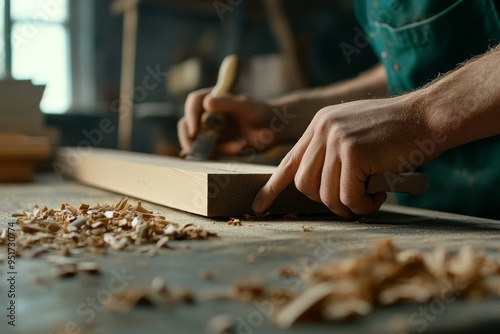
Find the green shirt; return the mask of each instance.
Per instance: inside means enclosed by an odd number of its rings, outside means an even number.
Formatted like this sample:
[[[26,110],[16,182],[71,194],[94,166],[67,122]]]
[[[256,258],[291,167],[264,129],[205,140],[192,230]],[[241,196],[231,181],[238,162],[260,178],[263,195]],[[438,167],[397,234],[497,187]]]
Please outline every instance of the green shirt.
[[[356,15],[373,49],[386,69],[390,93],[395,96],[415,89],[435,79],[438,75],[454,69],[458,65],[474,56],[482,54],[492,47],[500,43],[500,22],[499,15],[500,1],[486,0],[357,0],[356,4]],[[464,145],[446,152],[437,159],[418,170],[428,174],[429,179],[425,195],[397,195],[401,204],[464,214],[500,218],[500,137],[492,137],[487,139]],[[420,153],[425,154],[425,149]]]

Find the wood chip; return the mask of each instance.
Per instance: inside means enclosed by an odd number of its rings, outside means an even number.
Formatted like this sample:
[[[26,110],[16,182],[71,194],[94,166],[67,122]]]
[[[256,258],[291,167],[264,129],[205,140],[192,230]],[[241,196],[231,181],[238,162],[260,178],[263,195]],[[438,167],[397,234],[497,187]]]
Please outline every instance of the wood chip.
[[[235,218],[231,218],[227,223],[228,225],[233,226],[242,226],[241,220]]]
[[[214,279],[214,275],[211,271],[205,270],[201,270],[199,273],[199,277],[204,280],[212,280]]]
[[[307,227],[303,225],[301,227],[304,233],[305,232],[311,232],[313,229],[313,227]]]
[[[161,248],[169,248],[168,242],[170,239],[170,237],[168,236],[164,236],[156,243],[156,247]]]
[[[61,278],[68,278],[77,275],[78,271],[76,264],[72,263],[66,263],[68,264],[64,264],[58,265],[58,277]]]
[[[106,306],[109,311],[116,313],[122,313],[124,314],[130,312],[134,308],[138,306],[152,306],[153,304],[150,294],[151,293],[150,289],[142,287],[130,286],[122,291],[112,295],[110,302]]]
[[[298,275],[297,271],[293,268],[289,267],[285,267],[278,269],[278,277],[280,278],[284,278],[297,277]]]
[[[321,283],[310,288],[295,299],[279,312],[275,318],[275,321],[278,326],[282,328],[288,328],[297,323],[308,321],[319,320],[321,313],[320,308],[323,301],[334,291],[331,283]]]
[[[219,314],[211,319],[207,324],[207,332],[210,334],[231,334],[236,332],[235,328],[236,324],[234,319],[231,315],[225,314]]]
[[[90,273],[88,274],[96,275],[100,274],[100,270],[98,265],[96,263],[92,262],[79,262],[77,265],[77,270],[81,272]]]
[[[263,283],[259,282],[242,282],[233,284],[231,291],[232,296],[236,299],[246,301],[252,301],[257,300],[265,295],[265,287]]]
[[[44,229],[35,224],[22,224],[21,226],[21,230],[26,233],[31,234],[32,234],[45,231],[44,230]]]
[[[19,217],[25,217],[26,215],[26,213],[21,211],[16,211],[14,212],[13,212],[11,216],[16,218]]]
[[[110,302],[107,305],[107,309],[112,312],[123,313],[127,313],[136,307],[145,306],[158,306],[166,303],[170,304],[175,303],[193,303],[195,299],[191,291],[186,289],[171,289],[167,287],[164,281],[161,277],[157,276],[153,280],[149,286],[127,286],[124,290],[113,295]]]

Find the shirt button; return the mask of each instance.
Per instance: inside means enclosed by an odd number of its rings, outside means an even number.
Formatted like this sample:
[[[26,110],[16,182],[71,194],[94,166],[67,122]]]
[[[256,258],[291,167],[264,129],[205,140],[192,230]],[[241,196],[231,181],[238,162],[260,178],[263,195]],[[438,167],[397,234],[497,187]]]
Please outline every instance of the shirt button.
[[[388,55],[386,51],[382,51],[384,52],[381,52],[381,58],[383,59],[387,59]]]
[[[395,71],[399,71],[400,69],[400,65],[396,63],[393,65],[393,67]]]

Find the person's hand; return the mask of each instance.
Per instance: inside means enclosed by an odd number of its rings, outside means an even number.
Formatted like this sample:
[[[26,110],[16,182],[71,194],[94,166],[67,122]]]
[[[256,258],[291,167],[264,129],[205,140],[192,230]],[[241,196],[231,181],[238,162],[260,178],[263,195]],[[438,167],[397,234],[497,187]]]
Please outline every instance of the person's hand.
[[[278,140],[278,133],[269,130],[270,124],[273,117],[273,107],[265,102],[259,101],[244,95],[240,95],[236,96],[227,94],[222,96],[214,97],[209,94],[211,89],[203,89],[190,93],[185,104],[185,113],[178,123],[178,136],[183,152],[189,152],[200,128],[200,119],[204,110],[222,114],[225,118],[225,124],[218,142],[214,149],[214,155],[234,155],[243,154],[248,147],[254,148],[258,151],[262,151],[276,144]]]
[[[374,100],[365,100],[326,107],[318,112],[303,135],[294,147],[283,160],[268,182],[258,193],[252,206],[256,213],[263,213],[287,186],[294,182],[298,190],[313,200],[323,203],[336,214],[342,217],[352,219],[359,215],[371,214],[377,211],[386,199],[386,193],[366,194],[366,181],[370,175],[386,175],[386,172],[399,173],[414,169],[436,158],[441,153],[437,144],[432,152],[426,155],[421,149],[421,142],[427,143],[432,137],[423,113],[413,106],[412,100],[407,95],[390,99]],[[415,150],[421,150],[423,158],[418,163],[409,167],[403,161],[410,161]]]

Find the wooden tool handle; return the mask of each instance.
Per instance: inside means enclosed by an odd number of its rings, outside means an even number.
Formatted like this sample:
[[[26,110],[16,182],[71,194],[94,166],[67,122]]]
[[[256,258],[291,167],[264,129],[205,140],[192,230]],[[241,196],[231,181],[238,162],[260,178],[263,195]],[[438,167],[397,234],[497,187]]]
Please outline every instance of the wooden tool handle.
[[[212,90],[210,94],[215,97],[229,92],[235,80],[237,71],[237,67],[238,57],[235,55],[229,55],[224,58],[219,70],[217,82],[215,86]]]
[[[388,173],[385,175],[377,175],[370,177],[367,183],[367,188],[366,192],[369,194],[373,194],[379,192],[393,192],[415,194],[421,194],[424,192],[427,178],[426,174],[420,173],[408,173],[394,174]]]
[[[210,95],[215,97],[229,92],[233,84],[236,77],[237,69],[237,63],[238,59],[236,55],[227,55],[224,59],[220,67],[216,84],[210,93]],[[201,125],[202,131],[210,129],[218,131],[223,127],[224,123],[224,118],[219,114],[215,113],[211,111],[206,111],[202,114],[201,121]]]

